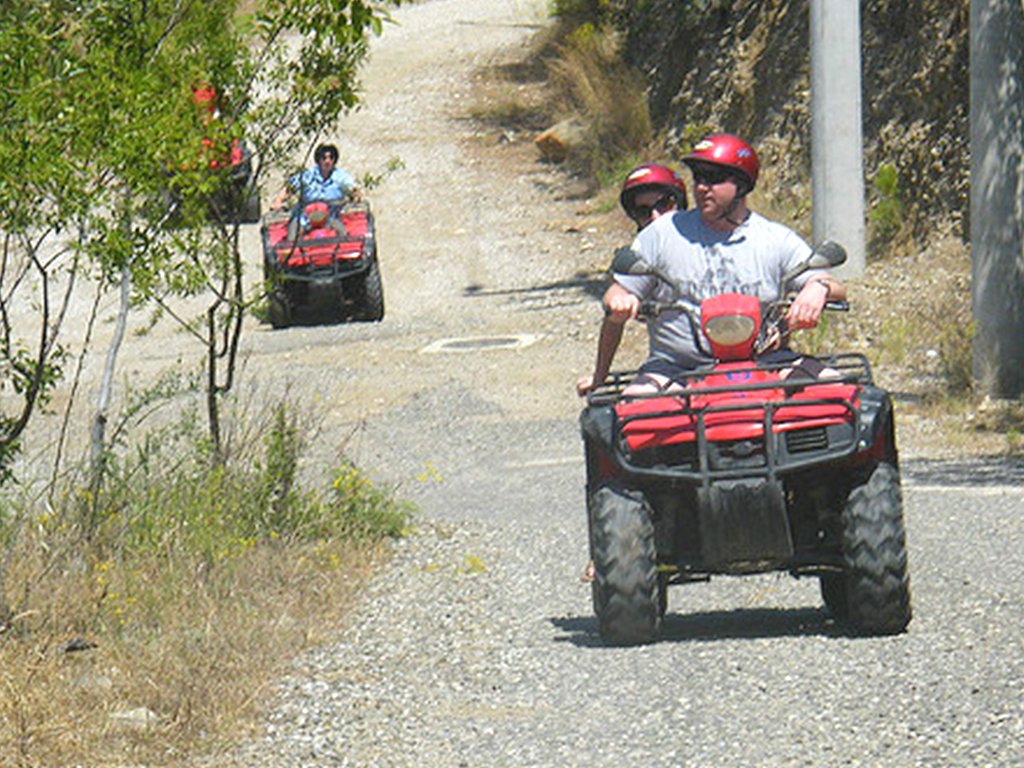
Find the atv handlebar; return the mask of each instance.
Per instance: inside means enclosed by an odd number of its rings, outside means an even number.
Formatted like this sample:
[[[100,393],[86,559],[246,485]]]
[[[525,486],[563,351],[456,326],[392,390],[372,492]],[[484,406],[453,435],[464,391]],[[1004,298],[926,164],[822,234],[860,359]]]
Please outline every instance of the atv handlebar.
[[[699,318],[699,312],[686,302],[663,302],[649,300],[641,301],[637,315],[639,319],[654,317],[666,311],[676,310],[685,312]],[[825,311],[849,312],[849,302],[844,301],[827,301],[823,308]],[[782,309],[789,306],[792,302],[791,297],[768,305]],[[606,308],[604,314],[610,314]],[[765,312],[767,316],[768,308],[766,306]]]

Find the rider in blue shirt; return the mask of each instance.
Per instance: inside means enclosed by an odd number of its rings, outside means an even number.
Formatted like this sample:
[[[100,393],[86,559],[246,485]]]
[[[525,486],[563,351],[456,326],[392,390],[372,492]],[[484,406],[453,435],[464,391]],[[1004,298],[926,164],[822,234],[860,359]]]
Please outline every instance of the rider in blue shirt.
[[[289,232],[290,239],[295,239],[301,230],[309,228],[309,222],[304,213],[304,206],[311,202],[322,201],[330,205],[330,216],[327,224],[334,227],[342,235],[347,234],[338,216],[338,208],[347,200],[357,200],[358,192],[356,179],[349,172],[336,167],[338,156],[338,149],[335,145],[324,144],[317,147],[314,156],[316,166],[294,174],[288,178],[287,183],[275,199],[272,205],[274,209],[280,209],[291,192],[299,192],[299,201],[294,210]]]

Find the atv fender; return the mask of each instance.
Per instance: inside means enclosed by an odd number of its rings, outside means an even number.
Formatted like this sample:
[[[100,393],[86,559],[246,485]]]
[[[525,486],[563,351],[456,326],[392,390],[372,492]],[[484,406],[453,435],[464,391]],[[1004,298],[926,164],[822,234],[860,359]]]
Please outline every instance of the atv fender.
[[[584,436],[597,442],[606,450],[610,452],[615,429],[616,415],[613,406],[589,406],[582,411],[580,417],[581,430]]]
[[[865,385],[861,391],[859,401],[859,428],[857,444],[858,458],[877,461],[886,460],[898,467],[894,430],[893,407],[890,395],[885,391],[872,385]]]

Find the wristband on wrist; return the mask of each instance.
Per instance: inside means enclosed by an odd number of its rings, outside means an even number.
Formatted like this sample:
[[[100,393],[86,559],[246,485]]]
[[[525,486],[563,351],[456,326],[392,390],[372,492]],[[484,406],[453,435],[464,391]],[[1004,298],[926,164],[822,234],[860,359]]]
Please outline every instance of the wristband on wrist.
[[[820,277],[818,278],[814,278],[812,282],[822,285],[826,288],[826,294],[825,296],[826,302],[831,294],[831,279],[824,277]]]

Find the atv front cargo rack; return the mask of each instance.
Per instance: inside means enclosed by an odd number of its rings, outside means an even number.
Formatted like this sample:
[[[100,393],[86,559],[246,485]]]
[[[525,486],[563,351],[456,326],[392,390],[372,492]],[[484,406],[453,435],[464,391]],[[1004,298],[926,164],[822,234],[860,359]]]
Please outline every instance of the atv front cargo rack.
[[[783,380],[778,374],[793,364],[740,364],[697,371],[687,377],[681,390],[628,397],[622,393],[636,373],[616,373],[587,399],[591,407],[611,413],[610,456],[621,471],[635,475],[707,484],[731,478],[774,477],[849,456],[857,450],[862,433],[860,393],[872,381],[867,361],[862,355],[839,355],[821,360],[839,375],[816,379],[792,376]]]
[[[338,216],[347,233],[342,234],[327,226],[317,227],[305,232],[295,241],[287,238],[290,216],[286,215],[269,219],[263,230],[263,250],[269,272],[293,281],[322,282],[346,277],[368,270],[368,258],[375,253],[373,218],[366,206],[345,208]]]

